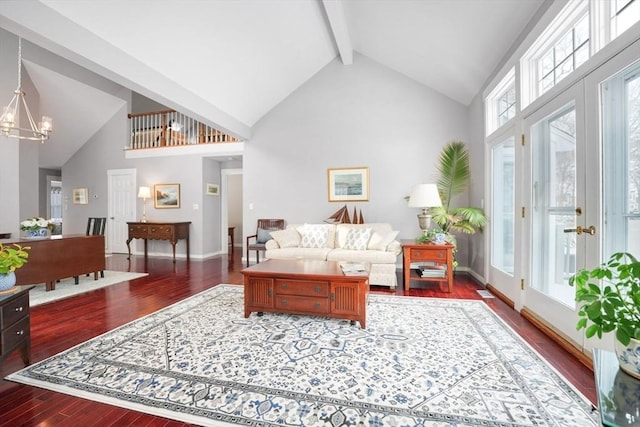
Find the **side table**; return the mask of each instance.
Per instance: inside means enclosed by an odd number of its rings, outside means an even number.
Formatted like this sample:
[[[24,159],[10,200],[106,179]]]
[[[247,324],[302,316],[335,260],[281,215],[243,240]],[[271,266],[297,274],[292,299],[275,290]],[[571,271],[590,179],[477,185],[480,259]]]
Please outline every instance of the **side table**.
[[[640,381],[620,369],[617,357],[614,352],[598,349],[593,349],[593,361],[598,407],[602,425],[613,427],[630,427],[640,425]]]
[[[404,287],[405,291],[409,290],[411,280],[444,282],[448,285],[447,292],[452,292],[453,288],[453,255],[454,245],[446,244],[416,243],[414,240],[402,240],[403,254],[403,265]],[[444,275],[441,277],[424,277],[412,271],[411,263],[423,262],[426,264],[432,264],[444,269]]]
[[[26,365],[30,364],[31,355],[29,301],[29,292],[34,286],[29,285],[25,286],[17,286],[13,289],[0,294],[0,362],[4,361],[7,356],[13,351],[20,348],[22,359]]]

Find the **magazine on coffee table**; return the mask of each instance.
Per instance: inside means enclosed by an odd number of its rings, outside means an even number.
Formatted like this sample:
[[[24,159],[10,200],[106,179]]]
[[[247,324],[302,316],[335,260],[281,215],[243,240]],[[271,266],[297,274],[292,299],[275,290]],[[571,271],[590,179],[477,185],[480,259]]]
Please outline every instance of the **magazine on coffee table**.
[[[355,276],[368,275],[368,266],[363,263],[358,263],[344,262],[339,264],[345,276]]]

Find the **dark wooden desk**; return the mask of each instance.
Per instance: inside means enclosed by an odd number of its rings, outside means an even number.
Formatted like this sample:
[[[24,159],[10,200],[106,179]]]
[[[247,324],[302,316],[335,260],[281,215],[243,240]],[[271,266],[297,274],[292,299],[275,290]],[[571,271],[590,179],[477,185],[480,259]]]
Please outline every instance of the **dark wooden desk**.
[[[144,239],[144,252],[145,260],[147,257],[147,240],[170,240],[173,250],[173,261],[175,264],[175,249],[177,241],[181,239],[186,239],[186,252],[187,260],[190,260],[189,243],[189,230],[191,222],[128,222],[128,238],[126,242],[128,249],[129,260],[131,255],[130,244],[131,240],[136,238],[140,239]]]
[[[54,290],[56,281],[60,279],[94,273],[94,279],[97,280],[99,273],[105,269],[105,241],[103,236],[68,235],[64,236],[57,235],[48,238],[40,239],[27,239],[13,240],[8,243],[15,243],[30,247],[28,262],[16,271],[16,277],[17,285],[24,285],[45,283],[47,291]]]

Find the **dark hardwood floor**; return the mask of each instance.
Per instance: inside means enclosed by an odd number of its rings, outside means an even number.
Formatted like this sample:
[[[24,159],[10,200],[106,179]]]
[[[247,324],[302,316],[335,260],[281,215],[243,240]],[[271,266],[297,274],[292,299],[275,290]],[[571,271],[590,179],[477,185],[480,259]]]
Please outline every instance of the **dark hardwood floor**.
[[[37,362],[117,327],[221,283],[242,284],[241,249],[236,249],[232,257],[221,256],[203,261],[191,261],[179,260],[174,264],[170,258],[149,258],[135,257],[129,262],[124,254],[107,257],[107,270],[149,272],[148,276],[33,308],[31,312],[32,362]],[[1,379],[0,384],[0,426],[178,426],[186,424],[117,407],[7,381]],[[596,401],[593,373],[581,363],[499,299],[492,298],[484,300],[506,323],[520,335],[579,391],[592,401]],[[372,292],[390,293],[415,296],[474,299],[483,299],[476,291],[481,288],[468,276],[461,274],[455,277],[454,292],[450,294],[438,291],[436,283],[412,282],[412,289],[405,293],[400,286],[394,291],[380,287],[372,287]],[[23,364],[18,352],[14,352],[0,367],[0,379],[22,368]],[[399,274],[400,284],[403,277]]]

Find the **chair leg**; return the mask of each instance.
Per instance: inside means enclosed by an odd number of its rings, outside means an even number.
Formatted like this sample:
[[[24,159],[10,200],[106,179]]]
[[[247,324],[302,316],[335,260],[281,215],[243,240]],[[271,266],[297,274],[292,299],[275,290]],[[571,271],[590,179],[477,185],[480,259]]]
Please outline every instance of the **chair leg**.
[[[249,265],[249,256],[250,252],[247,246],[246,253],[246,266],[248,269]]]
[[[259,250],[256,250],[256,261],[258,265],[260,263]]]

